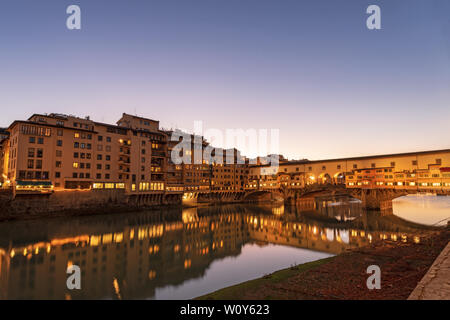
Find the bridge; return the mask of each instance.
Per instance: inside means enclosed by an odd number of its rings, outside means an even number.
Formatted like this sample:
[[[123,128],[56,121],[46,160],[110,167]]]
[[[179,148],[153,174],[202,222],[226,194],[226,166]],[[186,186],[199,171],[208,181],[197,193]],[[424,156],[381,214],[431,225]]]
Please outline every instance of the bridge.
[[[250,167],[249,181],[246,187],[246,194],[244,198],[251,200],[258,197],[268,199],[264,194],[270,194],[271,200],[283,200],[289,204],[318,192],[334,195],[338,193],[347,194],[362,201],[364,208],[372,210],[382,210],[392,208],[392,200],[408,194],[423,193],[432,193],[440,195],[450,195],[450,149],[441,150],[350,158],[313,161],[294,161],[280,164],[278,168],[267,165]]]

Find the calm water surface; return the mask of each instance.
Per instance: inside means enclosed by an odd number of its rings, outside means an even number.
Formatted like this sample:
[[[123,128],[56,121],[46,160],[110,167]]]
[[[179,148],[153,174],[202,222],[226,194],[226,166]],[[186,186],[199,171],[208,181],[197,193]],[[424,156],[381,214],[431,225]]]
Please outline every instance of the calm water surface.
[[[393,203],[395,215],[402,218],[416,222],[431,225],[437,224],[440,225],[445,225],[450,218],[450,201],[448,196],[424,195],[409,195],[394,200]]]
[[[359,202],[348,198],[320,199],[310,199],[295,207],[285,207],[281,205],[226,205],[213,207],[182,209],[164,209],[157,211],[99,216],[0,223],[0,299],[189,299],[244,281],[260,277],[276,270],[338,254],[349,248],[363,246],[377,239],[390,239],[396,241],[420,241],[420,236],[427,225],[433,224],[450,216],[450,197],[408,196],[395,200],[392,212],[373,213],[362,210]],[[82,273],[82,290],[71,290],[66,289],[67,266],[73,264],[80,266]]]

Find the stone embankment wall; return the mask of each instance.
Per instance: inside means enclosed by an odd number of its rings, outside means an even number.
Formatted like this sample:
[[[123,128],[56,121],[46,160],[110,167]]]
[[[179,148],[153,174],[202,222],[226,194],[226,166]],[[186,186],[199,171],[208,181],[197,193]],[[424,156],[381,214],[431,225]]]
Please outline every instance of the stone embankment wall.
[[[23,195],[17,196],[13,199],[12,194],[8,193],[0,193],[0,220],[23,219],[45,216],[54,216],[77,215],[103,213],[107,213],[115,211],[130,211],[166,203],[136,203],[132,201],[129,196],[125,194],[124,190],[93,190],[91,191],[71,191],[57,192],[47,195]]]

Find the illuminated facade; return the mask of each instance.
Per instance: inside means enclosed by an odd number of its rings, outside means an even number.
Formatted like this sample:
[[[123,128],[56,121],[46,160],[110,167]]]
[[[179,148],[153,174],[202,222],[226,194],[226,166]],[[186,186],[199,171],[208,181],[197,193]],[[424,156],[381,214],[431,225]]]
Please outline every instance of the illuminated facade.
[[[87,117],[85,118],[56,114],[45,115],[35,114],[25,121],[16,121],[11,124],[1,144],[0,156],[2,183],[3,187],[12,187],[16,193],[34,193],[79,189],[89,190],[96,189],[123,189],[129,194],[159,194],[206,193],[225,190],[234,191],[243,191],[246,179],[246,165],[227,165],[222,174],[215,174],[210,161],[204,159],[204,153],[209,144],[203,137],[191,136],[191,149],[183,151],[191,163],[174,164],[171,159],[171,152],[180,141],[170,141],[172,131],[160,130],[158,121],[126,114],[114,125],[96,122]],[[200,162],[195,159],[196,152],[200,152]],[[210,188],[215,183],[222,186]]]
[[[191,135],[191,147],[183,150],[182,156],[191,162],[178,164],[172,162],[171,153],[180,141],[171,141],[172,131],[160,130],[158,121],[126,114],[114,125],[96,122],[89,119],[57,114],[44,115],[36,114],[25,121],[14,121],[0,137],[0,182],[3,187],[13,187],[16,193],[47,192],[75,189],[123,189],[129,194],[183,194],[187,197],[196,198],[199,194],[218,193],[236,193],[255,190],[300,189],[312,184],[345,184],[347,188],[386,189],[437,189],[450,190],[450,150],[443,150],[315,161],[288,161],[282,158],[278,167],[266,165],[249,165],[249,160],[241,156],[238,150],[232,148],[233,164],[226,160],[228,150],[223,150],[223,161],[217,161],[214,148],[202,137]]]
[[[386,189],[415,189],[434,190],[438,189],[450,190],[450,149],[442,150],[386,155],[316,161],[294,161],[280,164],[278,168],[267,166],[252,166],[249,170],[249,182],[246,186],[246,190],[269,189],[277,189],[285,187],[293,189],[300,188],[313,184],[342,184],[349,188]]]
[[[26,121],[15,121],[9,128],[10,136],[7,141],[9,149],[7,158],[6,173],[7,178],[16,189],[22,185],[26,188],[35,184],[49,184],[57,190],[70,189],[125,189],[129,192],[136,192],[140,190],[164,191],[165,185],[165,168],[167,156],[167,137],[165,133],[159,130],[159,122],[124,114],[115,126],[96,122],[89,119],[55,114],[49,115],[34,115]]]
[[[220,149],[222,155],[220,161],[214,161],[213,164],[211,177],[212,181],[212,190],[222,192],[241,192],[245,191],[245,186],[248,182],[248,161],[245,157],[241,156],[239,150],[233,149],[226,150]],[[231,158],[227,161],[227,156]],[[216,152],[219,149],[215,149]]]

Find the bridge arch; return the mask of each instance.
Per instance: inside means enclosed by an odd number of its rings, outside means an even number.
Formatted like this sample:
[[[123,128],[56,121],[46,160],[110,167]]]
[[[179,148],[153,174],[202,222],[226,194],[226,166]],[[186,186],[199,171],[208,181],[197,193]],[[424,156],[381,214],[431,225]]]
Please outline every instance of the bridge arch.
[[[336,184],[345,184],[345,174],[342,172],[338,172],[334,174],[333,178],[333,182]]]
[[[317,182],[321,184],[329,184],[333,183],[333,179],[331,178],[330,174],[329,174],[325,172],[319,175],[318,180]]]

